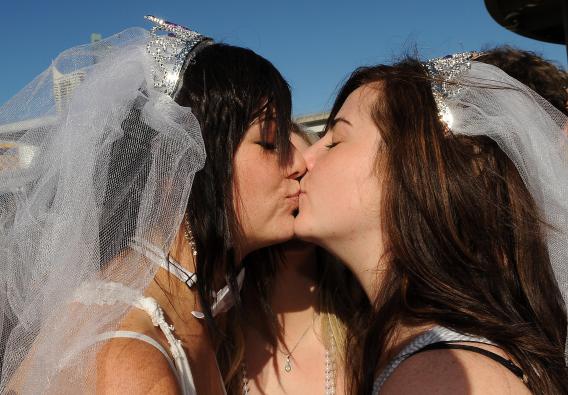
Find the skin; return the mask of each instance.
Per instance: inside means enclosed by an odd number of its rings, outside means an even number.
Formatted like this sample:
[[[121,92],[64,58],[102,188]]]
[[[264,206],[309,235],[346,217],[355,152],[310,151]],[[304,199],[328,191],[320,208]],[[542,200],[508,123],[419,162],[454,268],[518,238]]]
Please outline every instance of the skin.
[[[321,323],[316,309],[318,304],[316,255],[314,245],[296,240],[283,244],[285,264],[281,266],[276,274],[270,304],[282,328],[283,343],[279,344],[280,350],[291,349],[298,344],[292,355],[293,368],[291,372],[284,372],[285,355],[278,351],[274,352],[256,328],[261,324],[252,322],[245,329],[245,357],[250,394],[298,394],[302,393],[317,394],[323,391],[325,378],[324,365],[326,349],[322,340]],[[299,135],[291,134],[291,142],[300,151],[306,150],[310,145]],[[336,386],[337,393],[343,393],[342,376],[339,371]],[[308,327],[308,332],[302,337]]]
[[[181,340],[191,367],[197,393],[222,394],[223,388],[217,368],[214,352],[207,329],[203,322],[193,318],[190,311],[201,310],[196,290],[191,290],[160,267],[154,279],[145,291],[145,295],[155,298],[166,314],[166,320],[175,327],[174,335]],[[97,393],[106,394],[150,393],[163,394],[179,394],[180,390],[175,374],[160,351],[145,342],[131,339],[116,338],[106,342],[97,357]],[[141,333],[149,336],[161,344],[164,349],[169,350],[169,344],[160,329],[154,326],[146,313],[137,309],[131,309],[122,321],[119,329]],[[184,236],[185,227],[182,223],[170,250],[170,255],[188,270],[195,271],[195,264],[191,250]]]
[[[256,122],[249,128],[235,154],[235,174],[234,178],[235,192],[235,208],[240,221],[244,236],[239,249],[242,257],[257,249],[289,240],[294,236],[294,216],[298,208],[299,184],[299,179],[305,172],[305,163],[303,157],[298,149],[293,148],[293,159],[291,165],[283,170],[278,164],[277,151],[278,147],[274,146],[274,133],[268,137],[268,145],[264,146],[261,140],[261,122]]]
[[[335,124],[326,135],[304,152],[305,159],[308,171],[301,181],[300,210],[295,223],[295,231],[297,236],[303,239],[320,245],[345,262],[363,284],[366,291],[372,291],[382,244],[379,215],[380,187],[375,174],[375,157],[381,134],[368,113],[372,102],[367,91],[373,91],[373,88],[359,88],[349,97],[337,115]]]
[[[335,118],[334,125],[321,140],[304,152],[308,171],[301,182],[300,211],[295,224],[296,235],[322,246],[341,259],[352,271],[358,279],[370,300],[374,300],[382,279],[381,272],[388,269],[381,261],[384,248],[380,225],[381,169],[376,165],[377,153],[381,138],[379,129],[370,116],[372,106],[381,91],[375,86],[363,86],[353,92],[347,99]],[[381,390],[381,395],[442,394],[529,394],[527,387],[506,368],[490,359],[468,351],[458,350],[437,350],[418,354],[408,359],[399,366]],[[416,336],[424,332],[428,327],[416,327],[400,325],[389,355],[395,354]],[[498,347],[474,344],[509,359],[508,355]],[[389,359],[386,355],[383,364]]]
[[[247,131],[236,153],[234,165],[235,173],[234,185],[239,197],[234,203],[242,223],[244,237],[236,248],[244,256],[255,249],[287,240],[292,237],[294,215],[298,207],[299,179],[305,172],[305,164],[300,152],[294,151],[292,164],[284,170],[279,166],[276,151],[260,144],[260,125],[257,121]],[[203,322],[192,317],[191,311],[200,309],[196,291],[190,289],[161,268],[146,291],[146,295],[155,298],[164,311],[168,321],[175,327],[175,336],[181,340],[189,359],[196,388],[198,394],[223,394],[223,387],[210,338]],[[97,358],[97,393],[106,394],[150,393],[163,394],[179,394],[179,387],[174,373],[163,356],[158,350],[143,342],[129,339],[112,339],[106,343]],[[123,320],[120,329],[143,333],[157,340],[165,349],[170,349],[167,340],[160,330],[154,327],[146,313],[133,308]],[[190,271],[195,271],[195,263],[188,243],[184,236],[185,229],[182,223],[170,250],[172,257]]]

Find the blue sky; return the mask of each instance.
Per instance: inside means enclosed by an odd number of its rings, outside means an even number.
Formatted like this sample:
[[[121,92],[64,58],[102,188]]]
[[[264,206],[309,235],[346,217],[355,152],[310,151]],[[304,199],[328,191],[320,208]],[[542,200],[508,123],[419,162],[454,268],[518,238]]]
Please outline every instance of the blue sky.
[[[4,103],[51,63],[57,54],[67,48],[89,42],[91,33],[96,32],[105,37],[131,26],[148,26],[141,17],[146,14],[153,14],[190,27],[223,42],[248,47],[272,61],[292,86],[295,116],[329,109],[338,86],[355,67],[366,64],[387,63],[409,50],[417,49],[422,57],[426,58],[506,43],[541,53],[545,57],[566,66],[566,49],[560,45],[548,44],[522,37],[509,32],[494,22],[486,10],[482,0],[464,0],[334,1],[287,0],[193,1],[106,0],[92,1],[42,0],[3,0],[1,5],[0,42],[1,57],[0,70],[0,103]]]

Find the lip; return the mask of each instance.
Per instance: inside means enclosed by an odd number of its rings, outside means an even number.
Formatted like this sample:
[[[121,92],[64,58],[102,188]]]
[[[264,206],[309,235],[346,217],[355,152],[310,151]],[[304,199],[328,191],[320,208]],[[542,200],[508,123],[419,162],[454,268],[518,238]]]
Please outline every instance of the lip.
[[[299,194],[302,195],[306,194],[305,183],[305,177],[307,176],[304,176],[300,181],[300,183]]]
[[[286,198],[298,198],[300,196],[301,192],[301,190],[298,190],[298,191],[292,194],[286,196]]]
[[[288,205],[289,203],[291,210],[292,208],[291,214],[296,215],[299,207],[300,193],[299,189],[296,193],[286,196],[285,202],[286,201]]]

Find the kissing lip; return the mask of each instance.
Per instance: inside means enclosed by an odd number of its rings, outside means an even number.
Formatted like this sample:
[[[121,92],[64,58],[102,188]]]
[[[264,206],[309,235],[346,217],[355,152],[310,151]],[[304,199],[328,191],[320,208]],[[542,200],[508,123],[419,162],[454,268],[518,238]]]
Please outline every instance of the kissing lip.
[[[298,191],[292,194],[287,195],[286,198],[295,198],[299,197],[299,196],[301,192],[299,189]]]

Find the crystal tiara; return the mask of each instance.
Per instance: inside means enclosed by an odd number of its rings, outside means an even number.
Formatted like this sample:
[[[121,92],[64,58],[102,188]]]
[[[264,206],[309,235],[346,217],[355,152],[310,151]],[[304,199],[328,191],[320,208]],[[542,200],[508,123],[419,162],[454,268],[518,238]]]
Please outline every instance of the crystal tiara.
[[[431,85],[433,94],[438,108],[440,119],[451,129],[453,118],[446,103],[447,100],[459,93],[462,88],[459,84],[453,83],[463,72],[471,69],[471,61],[482,54],[478,52],[465,52],[432,59],[423,64],[432,79]]]
[[[183,74],[188,65],[194,58],[199,48],[212,43],[212,39],[202,35],[183,26],[170,22],[164,20],[151,15],[143,17],[153,23],[154,25],[150,31],[151,37],[147,45],[147,51],[155,61],[152,70],[154,81],[154,88],[175,98],[182,81]],[[167,34],[159,34],[161,32]]]

